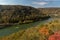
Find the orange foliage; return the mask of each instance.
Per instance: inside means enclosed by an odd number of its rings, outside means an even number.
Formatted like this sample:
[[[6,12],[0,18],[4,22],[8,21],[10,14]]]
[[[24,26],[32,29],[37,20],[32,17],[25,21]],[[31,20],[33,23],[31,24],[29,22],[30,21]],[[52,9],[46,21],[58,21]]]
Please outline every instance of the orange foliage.
[[[60,36],[59,31],[57,33],[56,31],[53,35],[49,36],[48,40],[60,40]]]
[[[44,35],[49,35],[49,29],[47,27],[43,27],[39,30],[39,34],[40,33]]]

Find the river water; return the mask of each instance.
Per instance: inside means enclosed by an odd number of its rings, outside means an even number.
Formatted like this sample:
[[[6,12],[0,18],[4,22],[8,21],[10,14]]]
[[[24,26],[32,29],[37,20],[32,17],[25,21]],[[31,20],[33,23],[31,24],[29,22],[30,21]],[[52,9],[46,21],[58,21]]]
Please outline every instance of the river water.
[[[27,24],[17,25],[5,28],[1,29],[0,30],[0,37],[4,36],[17,32],[17,31],[26,29],[32,27],[34,27],[39,24],[43,24],[48,22],[52,20],[52,18],[49,19],[44,21],[40,21]]]

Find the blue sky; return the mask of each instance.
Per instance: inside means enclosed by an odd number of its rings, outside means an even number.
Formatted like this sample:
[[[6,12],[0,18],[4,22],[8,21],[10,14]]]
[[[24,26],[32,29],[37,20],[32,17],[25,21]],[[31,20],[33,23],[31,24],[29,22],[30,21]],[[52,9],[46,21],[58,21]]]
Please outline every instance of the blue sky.
[[[0,0],[0,5],[23,5],[37,7],[35,8],[42,7],[60,7],[60,0]]]

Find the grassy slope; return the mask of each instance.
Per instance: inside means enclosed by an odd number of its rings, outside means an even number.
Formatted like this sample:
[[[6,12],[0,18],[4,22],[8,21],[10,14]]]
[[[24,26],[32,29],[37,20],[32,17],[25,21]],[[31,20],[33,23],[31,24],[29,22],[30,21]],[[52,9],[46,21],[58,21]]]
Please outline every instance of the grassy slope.
[[[25,30],[21,30],[18,32],[11,34],[11,35],[0,38],[0,40],[43,40],[46,39],[44,40],[48,39],[49,36],[53,34],[55,34],[53,33],[60,30],[60,26],[59,28],[60,24],[60,20],[59,22],[60,19],[56,19],[55,17],[55,19],[47,23],[40,25],[40,24],[34,27],[29,28]],[[42,30],[44,31],[41,31]],[[43,35],[43,33],[44,33],[44,34]],[[47,35],[46,36],[46,34],[47,34]]]

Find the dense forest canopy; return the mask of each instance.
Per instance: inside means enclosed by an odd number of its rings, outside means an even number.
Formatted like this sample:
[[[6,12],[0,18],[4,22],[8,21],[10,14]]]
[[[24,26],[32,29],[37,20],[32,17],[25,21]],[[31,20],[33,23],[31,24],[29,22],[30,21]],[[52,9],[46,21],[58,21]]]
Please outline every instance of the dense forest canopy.
[[[36,21],[42,19],[46,17],[49,17],[43,14],[42,13],[41,11],[35,8],[28,6],[15,5],[0,5],[0,24],[3,23],[7,24],[10,23],[24,23]]]

